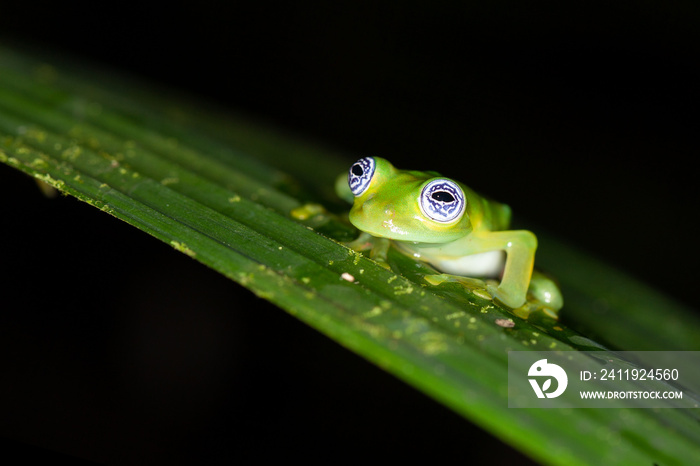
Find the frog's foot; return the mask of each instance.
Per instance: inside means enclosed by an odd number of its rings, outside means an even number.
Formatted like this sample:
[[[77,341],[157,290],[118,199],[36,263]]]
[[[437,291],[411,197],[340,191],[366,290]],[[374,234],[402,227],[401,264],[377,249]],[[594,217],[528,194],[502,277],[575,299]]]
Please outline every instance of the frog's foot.
[[[532,276],[528,290],[527,301],[524,307],[530,307],[530,312],[541,311],[546,315],[554,319],[558,319],[558,312],[563,306],[563,298],[558,286],[553,279],[541,272],[534,270]]]
[[[521,318],[526,320],[534,313],[541,312],[546,316],[555,320],[558,320],[558,314],[556,310],[552,308],[541,302],[528,298],[528,301],[522,306],[518,308],[512,309],[512,313]]]
[[[342,244],[353,250],[358,251],[366,251],[372,249],[374,244],[374,238],[370,235],[366,233],[362,232],[356,239],[348,242],[343,242]]]
[[[342,243],[346,246],[356,251],[362,252],[369,251],[369,257],[383,267],[388,269],[392,269],[387,258],[389,249],[391,245],[390,240],[383,238],[374,237],[367,233],[363,232],[353,241]]]
[[[434,286],[438,286],[446,282],[455,282],[460,284],[479,297],[490,300],[493,297],[487,291],[489,285],[483,280],[475,278],[446,274],[434,274],[432,275],[425,275],[424,278],[428,283]]]
[[[553,319],[558,320],[558,310],[563,306],[563,300],[558,288],[551,279],[538,273],[534,273],[526,297],[526,301],[521,305],[516,307],[505,304],[512,301],[495,285],[488,285],[487,290],[494,298],[494,302],[505,308],[510,310],[514,315],[526,320],[534,313],[540,312],[546,316]]]
[[[377,258],[373,258],[374,261],[379,265],[389,270],[392,270],[396,272],[398,271],[393,268],[392,268],[391,264],[385,260],[384,260]]]

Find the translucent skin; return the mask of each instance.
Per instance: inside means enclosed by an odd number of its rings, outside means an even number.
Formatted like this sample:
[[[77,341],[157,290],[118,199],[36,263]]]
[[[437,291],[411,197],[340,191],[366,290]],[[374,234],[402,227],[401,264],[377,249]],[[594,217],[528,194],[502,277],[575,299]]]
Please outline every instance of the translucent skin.
[[[461,183],[451,180],[459,186],[464,194],[465,206],[463,215],[451,222],[444,223],[431,219],[420,208],[421,191],[431,180],[445,178],[434,172],[398,170],[385,159],[374,157],[374,173],[365,191],[354,197],[347,184],[347,176],[339,177],[336,187],[339,195],[353,203],[349,216],[351,223],[361,231],[373,237],[372,249],[387,248],[386,241],[375,240],[381,238],[391,240],[400,250],[432,265],[440,271],[464,277],[502,276],[500,285],[486,287],[492,296],[510,308],[519,308],[525,303],[533,269],[537,239],[531,232],[523,230],[508,230],[511,214],[509,206],[486,199]],[[538,284],[538,294],[555,297],[554,302],[543,304],[554,311],[561,307],[561,294],[552,281]],[[383,254],[369,254],[381,259]]]

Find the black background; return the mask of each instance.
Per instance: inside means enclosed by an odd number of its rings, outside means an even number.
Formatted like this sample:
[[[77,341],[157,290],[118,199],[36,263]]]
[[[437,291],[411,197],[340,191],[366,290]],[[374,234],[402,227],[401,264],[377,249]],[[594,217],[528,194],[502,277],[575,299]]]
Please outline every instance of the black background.
[[[65,53],[178,90],[349,154],[348,160],[364,155],[384,156],[400,168],[438,170],[512,206],[516,217],[540,224],[551,233],[697,308],[696,168],[700,7],[691,2],[538,3],[512,2],[258,2],[246,4],[201,1],[187,4],[3,4],[1,43],[31,45],[59,56]],[[2,417],[0,434],[15,448],[31,445],[95,461],[140,462],[246,459],[379,452],[396,459],[422,454],[466,459],[479,452],[485,461],[527,461],[455,415],[305,327],[280,310],[135,229],[72,199],[45,200],[24,175],[0,166],[3,260]],[[52,305],[57,295],[71,306],[59,309]]]

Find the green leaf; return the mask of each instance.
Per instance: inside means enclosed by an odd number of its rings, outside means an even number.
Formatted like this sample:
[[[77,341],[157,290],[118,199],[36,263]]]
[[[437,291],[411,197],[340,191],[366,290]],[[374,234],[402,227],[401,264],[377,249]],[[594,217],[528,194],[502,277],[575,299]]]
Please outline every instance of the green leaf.
[[[690,311],[600,263],[540,233],[538,263],[561,281],[566,301],[562,322],[538,314],[526,321],[451,282],[439,287],[427,286],[421,277],[432,270],[392,250],[389,258],[399,275],[338,243],[352,238],[356,232],[338,215],[344,208],[333,192],[333,181],[352,161],[211,110],[130,84],[127,91],[121,80],[65,63],[46,64],[0,47],[0,160],[139,228],[241,284],[535,458],[551,464],[689,464],[700,457],[700,431],[697,414],[690,410],[547,410],[507,409],[507,353],[514,350],[590,350],[608,348],[631,350],[700,350],[700,323]]]

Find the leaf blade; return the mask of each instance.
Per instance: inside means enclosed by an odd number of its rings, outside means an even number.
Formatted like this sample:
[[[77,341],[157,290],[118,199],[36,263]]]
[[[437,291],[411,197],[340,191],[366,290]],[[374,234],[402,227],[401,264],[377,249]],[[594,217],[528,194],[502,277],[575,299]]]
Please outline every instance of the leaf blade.
[[[485,301],[448,288],[439,290],[420,287],[419,274],[411,280],[413,263],[393,252],[393,261],[402,263],[405,277],[395,275],[290,218],[289,212],[303,201],[283,191],[290,178],[274,166],[256,161],[252,154],[267,153],[270,161],[280,153],[301,155],[302,165],[294,175],[308,174],[310,166],[333,174],[335,163],[323,162],[323,157],[282,141],[272,148],[253,136],[241,136],[247,129],[235,129],[241,147],[232,149],[191,126],[180,127],[183,141],[172,142],[177,125],[133,99],[126,106],[96,86],[85,93],[70,83],[86,81],[58,75],[46,82],[36,78],[34,70],[40,66],[0,48],[0,136],[0,159],[144,230],[274,302],[327,335],[403,379],[535,457],[553,464],[587,464],[604,458],[639,462],[651,459],[675,465],[698,454],[699,434],[694,416],[672,412],[632,411],[621,417],[595,409],[553,414],[543,410],[507,410],[506,367],[508,350],[543,349],[571,350],[601,345],[570,329],[555,330],[550,323],[521,321]],[[332,224],[338,231],[344,227],[331,216],[325,214],[321,226]],[[508,329],[497,325],[497,319],[515,319],[516,327]],[[587,290],[578,301],[584,310],[592,298]],[[581,436],[580,432],[604,432],[603,438]],[[691,324],[686,337],[690,342],[698,330]],[[639,319],[635,325],[648,326],[647,320]],[[204,126],[215,127],[204,115]],[[581,282],[580,276],[571,279],[575,285]],[[564,279],[573,275],[562,269]],[[563,439],[551,446],[551,438]]]

